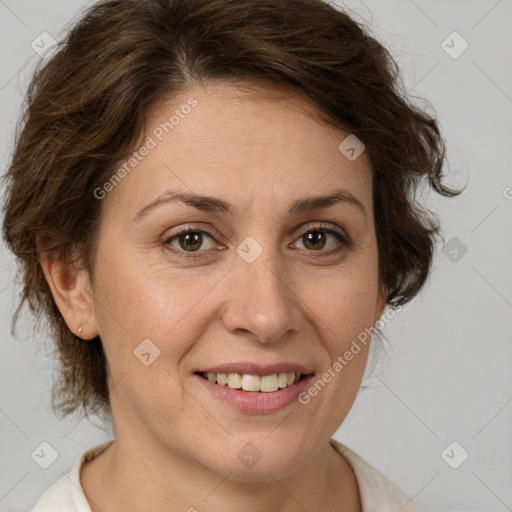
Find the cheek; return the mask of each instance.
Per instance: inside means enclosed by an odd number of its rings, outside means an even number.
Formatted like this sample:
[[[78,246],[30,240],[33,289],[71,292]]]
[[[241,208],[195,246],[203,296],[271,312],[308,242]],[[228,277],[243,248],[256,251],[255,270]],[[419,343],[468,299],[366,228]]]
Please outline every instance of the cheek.
[[[358,393],[367,363],[372,331],[375,321],[376,296],[378,283],[375,272],[368,270],[357,272],[353,266],[350,273],[340,273],[337,279],[331,279],[325,288],[326,292],[321,294],[317,291],[315,300],[311,299],[312,308],[311,319],[319,333],[319,338],[328,356],[324,362],[316,380],[306,392],[305,401],[311,400],[311,404],[315,413],[324,424],[336,429],[348,413]]]
[[[206,308],[202,305],[216,280],[189,276],[186,278],[176,272],[172,275],[164,268],[160,268],[127,258],[115,258],[113,254],[108,260],[104,258],[102,267],[97,271],[98,283],[94,293],[97,298],[96,310],[100,332],[109,368],[108,374],[113,407],[123,406],[138,411],[141,418],[161,417],[168,423],[169,415],[176,417],[186,413],[187,401],[184,395],[179,366],[199,338],[208,321]]]
[[[208,314],[203,302],[218,279],[177,271],[172,272],[163,266],[150,264],[137,258],[117,257],[113,253],[107,258],[103,258],[101,268],[98,268],[97,277],[98,284],[95,289],[96,309],[100,332],[109,361],[114,365],[127,367],[139,364],[133,353],[143,341],[149,339],[156,346],[168,364],[177,363],[182,355],[193,345],[205,323]]]
[[[305,292],[305,296],[310,298],[307,303],[311,311],[311,320],[323,334],[322,338],[332,358],[342,355],[360,335],[373,326],[376,321],[376,305],[378,281],[376,272],[370,267],[362,268],[359,272],[354,268],[343,270],[326,280],[322,280],[323,288],[318,280],[316,288],[310,285]]]

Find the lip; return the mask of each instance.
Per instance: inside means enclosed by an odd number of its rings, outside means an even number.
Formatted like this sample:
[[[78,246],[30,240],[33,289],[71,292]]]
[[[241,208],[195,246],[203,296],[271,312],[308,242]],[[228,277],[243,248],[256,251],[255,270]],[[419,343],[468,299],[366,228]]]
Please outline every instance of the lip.
[[[250,414],[258,414],[269,413],[283,409],[294,402],[298,402],[297,397],[309,385],[315,374],[306,375],[297,382],[290,386],[278,390],[274,392],[252,392],[242,391],[213,383],[197,374],[192,375],[205,387],[206,392],[211,396],[226,403],[242,412]],[[222,370],[213,373],[225,373]],[[243,373],[249,373],[245,371]]]
[[[252,362],[232,362],[200,369],[196,373],[208,372],[217,373],[234,373],[256,375],[262,376],[283,373],[300,373],[304,375],[312,374],[314,370],[298,363],[278,363],[267,365],[263,365]]]

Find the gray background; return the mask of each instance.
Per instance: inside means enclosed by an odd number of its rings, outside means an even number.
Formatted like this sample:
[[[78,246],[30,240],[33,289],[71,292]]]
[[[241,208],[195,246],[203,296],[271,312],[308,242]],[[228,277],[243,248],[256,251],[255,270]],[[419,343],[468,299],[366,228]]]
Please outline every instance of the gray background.
[[[512,0],[367,0],[343,2],[366,21],[399,62],[407,89],[414,95],[427,98],[437,111],[447,142],[451,185],[469,185],[465,192],[455,200],[430,196],[426,203],[440,214],[447,250],[439,245],[432,276],[422,294],[404,308],[386,328],[386,357],[364,381],[370,388],[361,391],[352,410],[336,436],[395,482],[423,508],[431,510],[475,510],[500,512],[512,509],[512,342],[512,199],[511,171],[512,149]],[[111,437],[111,430],[77,418],[57,419],[48,406],[55,364],[41,352],[49,340],[32,331],[29,316],[13,338],[10,333],[10,319],[18,290],[13,283],[16,266],[2,245],[0,288],[0,373],[2,394],[0,401],[0,511],[29,510],[44,489],[67,471],[80,452]],[[86,3],[78,0],[0,0],[0,155],[3,172],[10,156],[15,121],[31,69],[38,58],[30,46],[43,30],[60,40],[63,28]],[[59,458],[45,471],[30,456],[43,440],[53,445]],[[459,444],[448,458],[454,466],[465,449],[470,457],[455,470],[440,455],[453,440]],[[470,45],[457,59],[452,56],[462,48],[462,39],[450,37],[442,48],[442,42],[456,30]]]

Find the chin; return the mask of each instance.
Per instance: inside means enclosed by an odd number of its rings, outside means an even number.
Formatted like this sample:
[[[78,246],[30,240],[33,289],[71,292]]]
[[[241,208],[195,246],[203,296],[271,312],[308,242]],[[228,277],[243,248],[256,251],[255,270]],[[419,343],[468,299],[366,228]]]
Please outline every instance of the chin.
[[[294,473],[299,465],[307,458],[302,441],[293,442],[290,436],[277,436],[273,437],[266,431],[259,433],[252,432],[233,437],[223,449],[220,445],[214,456],[215,458],[208,466],[223,475],[229,474],[229,479],[247,482],[260,482],[283,478]]]

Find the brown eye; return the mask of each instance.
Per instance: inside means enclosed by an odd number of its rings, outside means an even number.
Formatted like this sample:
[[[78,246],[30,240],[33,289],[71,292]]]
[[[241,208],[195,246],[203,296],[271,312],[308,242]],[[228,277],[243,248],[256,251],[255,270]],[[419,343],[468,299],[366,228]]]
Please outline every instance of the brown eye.
[[[172,247],[173,252],[182,253],[203,253],[214,246],[212,236],[205,232],[200,230],[195,230],[188,228],[183,230],[182,230],[165,239],[164,244]],[[208,239],[211,241],[209,247],[204,247]]]
[[[199,249],[202,244],[202,234],[198,232],[193,233],[188,233],[182,234],[177,237],[178,243],[181,248],[188,251],[189,250],[193,251]]]
[[[311,229],[304,233],[299,239],[303,246],[310,252],[320,252],[328,254],[339,251],[349,245],[348,242],[343,235],[332,230],[316,228],[317,229]],[[334,243],[329,244],[329,238],[333,239]]]
[[[302,240],[306,248],[313,250],[320,250],[324,248],[326,241],[326,233],[322,231],[312,231],[302,236]]]

